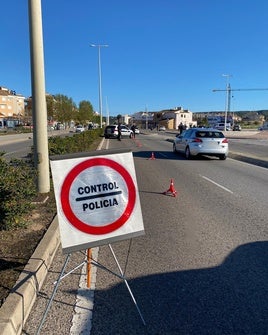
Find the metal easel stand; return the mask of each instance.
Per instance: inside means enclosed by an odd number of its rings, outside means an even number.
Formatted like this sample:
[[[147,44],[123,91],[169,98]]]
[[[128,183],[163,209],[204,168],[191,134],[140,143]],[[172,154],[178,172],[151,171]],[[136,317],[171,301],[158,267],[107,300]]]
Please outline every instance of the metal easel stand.
[[[46,318],[51,306],[59,285],[62,280],[70,274],[75,271],[89,261],[86,260],[80,264],[70,271],[65,274],[64,273],[68,263],[71,256],[71,254],[68,254],[66,258],[58,278],[53,284],[55,285],[52,294],[46,307],[45,311],[41,320],[38,328],[35,334],[35,335],[39,335],[46,319]],[[111,245],[109,243],[109,246],[110,250],[119,270],[120,274],[118,274],[109,269],[101,264],[97,261],[90,257],[91,261],[91,264],[108,272],[123,280],[127,288],[132,299],[141,319],[144,326],[146,325],[145,321],[140,310],[135,298],[132,292],[122,269],[118,261]]]
[[[66,258],[57,281],[56,280],[53,284],[55,285],[51,296],[47,305],[45,311],[41,320],[38,328],[35,334],[38,335],[39,335],[51,306],[56,293],[59,285],[62,280],[67,276],[81,267],[86,263],[87,263],[87,260],[86,260],[67,273],[65,275],[64,273],[70,258],[71,254],[68,254]]]
[[[126,278],[118,261],[111,245],[109,243],[109,247],[113,257],[116,263],[119,270],[120,274],[118,274],[109,269],[101,264],[97,261],[92,258],[91,257],[92,263],[91,261],[92,265],[93,265],[101,269],[105,270],[110,273],[123,280],[127,288],[137,310],[144,326],[146,325],[146,323],[143,317],[139,307],[133,294],[128,283]]]

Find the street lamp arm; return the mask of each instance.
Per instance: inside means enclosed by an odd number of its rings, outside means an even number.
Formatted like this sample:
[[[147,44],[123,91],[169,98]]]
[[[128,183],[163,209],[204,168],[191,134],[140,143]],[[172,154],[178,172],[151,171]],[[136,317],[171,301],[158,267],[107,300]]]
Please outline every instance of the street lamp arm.
[[[90,44],[91,47],[109,47],[109,45],[105,44]]]

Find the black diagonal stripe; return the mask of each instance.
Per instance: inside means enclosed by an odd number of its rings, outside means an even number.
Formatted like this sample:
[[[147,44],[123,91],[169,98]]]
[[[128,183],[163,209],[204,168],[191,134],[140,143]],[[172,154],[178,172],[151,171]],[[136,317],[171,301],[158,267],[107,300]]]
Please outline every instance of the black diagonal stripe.
[[[122,193],[122,191],[118,191],[114,192],[106,193],[96,195],[88,196],[81,197],[74,199],[77,201],[92,200],[90,199],[101,198],[111,196],[117,195]]]

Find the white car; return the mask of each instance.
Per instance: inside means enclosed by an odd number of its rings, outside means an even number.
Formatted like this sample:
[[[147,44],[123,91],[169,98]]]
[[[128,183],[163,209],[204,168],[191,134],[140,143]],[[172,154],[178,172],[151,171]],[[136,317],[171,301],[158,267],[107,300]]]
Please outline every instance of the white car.
[[[230,123],[226,123],[226,127],[224,123],[216,123],[218,124],[214,125],[214,128],[222,131],[226,130],[227,131],[231,131],[231,125]]]
[[[118,136],[118,125],[109,125],[108,127],[107,125],[104,131],[104,137],[107,138],[117,138]],[[134,132],[125,125],[121,125],[120,127],[121,131],[121,136],[124,137],[129,136],[127,137],[132,137],[132,133]]]
[[[193,156],[203,155],[214,156],[219,157],[219,159],[224,160],[228,157],[228,141],[222,132],[218,130],[211,128],[190,128],[181,134],[177,134],[173,142],[173,152],[180,152],[185,154],[186,159],[190,159]]]
[[[82,125],[78,125],[77,127],[76,125],[76,133],[80,133],[85,131],[85,129]]]
[[[131,129],[130,129],[125,125],[121,125],[121,134],[122,136],[126,136],[131,137],[133,132]]]

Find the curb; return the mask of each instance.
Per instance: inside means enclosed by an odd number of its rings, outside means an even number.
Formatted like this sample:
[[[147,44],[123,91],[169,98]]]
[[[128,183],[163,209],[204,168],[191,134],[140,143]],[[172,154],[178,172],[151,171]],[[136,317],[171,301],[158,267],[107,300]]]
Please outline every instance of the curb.
[[[36,299],[38,293],[45,279],[56,252],[60,244],[60,239],[57,216],[53,220],[45,234],[18,279],[16,283],[0,310],[0,335],[16,335],[21,334],[24,325],[31,311],[31,309]]]
[[[229,151],[228,157],[233,159],[236,160],[241,161],[247,163],[265,168],[268,168],[268,160],[264,160],[259,158],[260,157],[255,157],[248,155],[231,151],[230,153]]]

